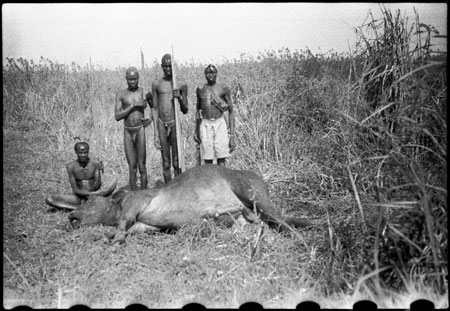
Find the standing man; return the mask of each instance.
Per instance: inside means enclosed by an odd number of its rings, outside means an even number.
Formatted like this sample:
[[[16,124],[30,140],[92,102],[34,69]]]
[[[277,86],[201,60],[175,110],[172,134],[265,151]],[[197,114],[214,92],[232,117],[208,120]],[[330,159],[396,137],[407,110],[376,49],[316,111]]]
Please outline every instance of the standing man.
[[[196,131],[194,137],[195,141],[200,145],[201,151],[204,160],[206,164],[212,164],[214,159],[217,158],[217,164],[224,166],[226,159],[235,149],[235,124],[233,107],[230,95],[230,91],[227,86],[216,83],[217,73],[217,68],[213,65],[208,65],[204,71],[207,82],[203,87],[196,90],[197,96]],[[229,114],[229,126],[230,134],[228,137],[228,131],[226,122],[223,115],[226,110]]]
[[[103,166],[101,162],[95,162],[90,160],[89,155],[89,145],[85,142],[77,142],[74,147],[75,152],[77,156],[77,160],[72,161],[66,164],[66,168],[73,194],[63,195],[49,195],[46,199],[46,203],[53,207],[48,210],[54,212],[55,208],[62,209],[74,210],[83,202],[87,200],[89,195],[97,195],[108,196],[115,190],[117,179],[109,189],[101,191],[99,190],[102,184],[100,172],[103,170]]]
[[[152,83],[153,107],[154,133],[154,139],[155,147],[161,150],[164,180],[166,184],[172,179],[171,170],[171,163],[174,169],[174,176],[180,175],[181,171],[179,166],[178,151],[175,118],[175,109],[178,109],[174,101],[176,98],[181,110],[185,115],[188,111],[188,100],[187,96],[188,89],[186,84],[180,84],[179,89],[173,89],[172,78],[172,62],[170,54],[165,54],[162,58],[161,65],[164,75],[162,78]]]
[[[146,105],[143,95],[143,89],[138,86],[139,80],[139,75],[138,70],[134,67],[129,67],[126,72],[126,80],[129,88],[121,90],[116,94],[115,113],[116,122],[124,119],[124,145],[126,157],[129,167],[129,184],[132,191],[138,190],[137,181],[137,168],[139,169],[140,175],[141,189],[146,189],[148,183],[146,165],[146,139],[144,128],[151,124],[151,118],[144,119],[144,112]]]

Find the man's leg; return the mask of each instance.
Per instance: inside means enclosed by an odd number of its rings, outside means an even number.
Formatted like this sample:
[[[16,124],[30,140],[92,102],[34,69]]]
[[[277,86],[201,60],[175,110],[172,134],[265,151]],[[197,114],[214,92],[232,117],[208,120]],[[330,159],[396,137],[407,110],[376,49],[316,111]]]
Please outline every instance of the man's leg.
[[[171,169],[170,150],[170,145],[168,141],[166,128],[162,122],[159,122],[159,135],[161,147],[161,153],[163,170],[163,174],[164,180],[166,184],[172,179],[171,176],[171,172],[170,167]]]
[[[148,181],[146,165],[146,140],[145,131],[144,127],[142,127],[137,135],[138,135],[136,139],[137,158],[138,168],[140,173],[141,189],[147,189]]]
[[[55,208],[62,209],[71,210],[75,210],[81,203],[81,202],[80,198],[75,195],[49,195],[46,199],[46,203],[51,206]],[[49,209],[49,211],[53,211],[53,209]]]
[[[175,126],[174,126],[171,131],[169,138],[168,138],[170,143],[172,155],[172,163],[174,170],[174,175],[175,177],[179,175],[181,172],[181,170],[179,166],[178,153],[177,138],[176,134],[176,130]]]
[[[137,178],[137,155],[133,141],[132,136],[125,128],[124,131],[124,143],[125,153],[129,168],[129,179],[130,189],[133,191],[138,190],[137,183],[136,184]]]
[[[213,142],[216,158],[217,156],[217,164],[223,166],[225,166],[226,158],[230,156],[229,147],[229,140],[226,122],[224,118],[222,118],[215,126],[215,131],[214,144]]]
[[[212,145],[213,137],[213,129],[207,125],[207,121],[203,120],[202,119],[202,123],[200,125],[200,133],[201,143],[200,148],[202,148],[202,153],[204,160],[205,164],[213,164],[214,156],[213,143]]]
[[[170,146],[167,144],[166,144],[168,148],[164,148],[167,150],[162,149],[161,151],[163,168],[163,172],[164,180],[166,184],[171,181],[172,178],[171,173],[171,169],[170,150]],[[162,142],[161,144],[161,148],[163,146]]]

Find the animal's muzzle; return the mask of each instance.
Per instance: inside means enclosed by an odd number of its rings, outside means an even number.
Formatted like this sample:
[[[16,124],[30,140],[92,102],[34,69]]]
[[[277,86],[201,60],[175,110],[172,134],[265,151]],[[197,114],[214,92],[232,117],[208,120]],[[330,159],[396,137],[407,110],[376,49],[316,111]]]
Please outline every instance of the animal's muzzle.
[[[68,216],[70,224],[72,228],[77,229],[81,226],[81,220],[79,216],[76,214],[79,214],[75,211],[73,212],[71,212]]]

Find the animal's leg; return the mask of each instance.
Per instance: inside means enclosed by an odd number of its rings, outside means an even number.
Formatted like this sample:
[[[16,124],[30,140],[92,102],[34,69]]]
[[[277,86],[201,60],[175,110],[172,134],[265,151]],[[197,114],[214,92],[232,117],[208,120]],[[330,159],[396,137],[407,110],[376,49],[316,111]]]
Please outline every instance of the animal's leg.
[[[233,192],[245,206],[256,213],[260,213],[263,221],[277,223],[283,219],[281,212],[274,206],[269,197],[268,187],[260,177],[253,173],[248,171],[230,171],[228,178]]]
[[[308,227],[314,225],[306,219],[305,218],[293,217],[289,217],[291,218],[286,218],[285,222],[295,227]]]
[[[235,194],[245,203],[247,207],[256,212],[260,213],[261,219],[268,223],[271,227],[279,227],[279,229],[290,230],[289,225],[296,227],[305,227],[313,225],[309,221],[303,218],[286,218],[282,215],[280,210],[270,200],[268,188],[264,181],[256,175],[247,172],[243,172],[238,182],[233,185]]]
[[[140,233],[151,232],[160,231],[160,229],[156,227],[140,222],[136,222],[135,224],[131,226],[128,230],[126,234],[136,234]]]
[[[118,221],[118,224],[115,237],[112,243],[124,243],[129,228],[136,223],[138,215],[142,212],[142,209],[152,200],[145,201],[149,198],[142,195],[148,192],[129,192],[124,196],[120,202],[121,208],[122,206],[122,211]]]
[[[214,218],[214,221],[227,227],[231,227],[234,225],[239,225],[237,226],[241,227],[244,225],[249,223],[249,221],[247,217],[243,215],[243,211],[242,213],[238,213],[237,215],[227,214],[216,214]]]
[[[249,223],[249,221],[244,217],[242,213],[240,213],[235,220],[235,223],[241,228],[245,225]]]
[[[127,234],[126,230],[128,226],[129,223],[133,221],[132,220],[128,220],[124,218],[122,218],[119,220],[119,224],[116,231],[114,238],[112,242],[114,244],[120,244],[125,243],[125,239]]]
[[[269,198],[267,186],[263,185],[256,187],[252,185],[249,192],[250,194],[250,201],[249,208],[256,213],[260,213],[260,218],[270,225],[279,224],[279,222],[283,220],[283,217],[280,211],[274,205]]]
[[[245,208],[242,213],[242,216],[248,221],[246,222],[251,222],[258,223],[261,219],[257,217],[257,215],[250,210],[251,209]]]
[[[227,217],[227,215],[231,215],[242,214],[245,210],[245,206],[236,204],[229,207],[221,207],[218,209],[217,210],[213,216],[216,219],[222,218],[223,216]]]
[[[120,217],[117,228],[115,236],[113,242],[113,244],[119,243],[120,244],[124,243],[127,233],[128,228],[133,225],[136,221],[137,212],[133,209],[128,209],[128,211],[125,207],[122,213],[123,213]],[[127,202],[125,199],[123,203],[122,201],[122,207],[127,206]]]

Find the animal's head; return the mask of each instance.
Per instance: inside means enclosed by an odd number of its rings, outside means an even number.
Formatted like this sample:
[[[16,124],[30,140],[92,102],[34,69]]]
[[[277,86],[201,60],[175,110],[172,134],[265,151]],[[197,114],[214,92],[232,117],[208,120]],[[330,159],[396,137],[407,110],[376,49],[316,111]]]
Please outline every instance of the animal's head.
[[[88,200],[80,205],[77,209],[71,212],[68,217],[72,228],[78,228],[81,226],[86,226],[99,224],[113,226],[117,225],[118,220],[121,210],[120,201],[126,193],[126,191],[122,192],[118,191],[112,197],[94,196],[90,196]]]

